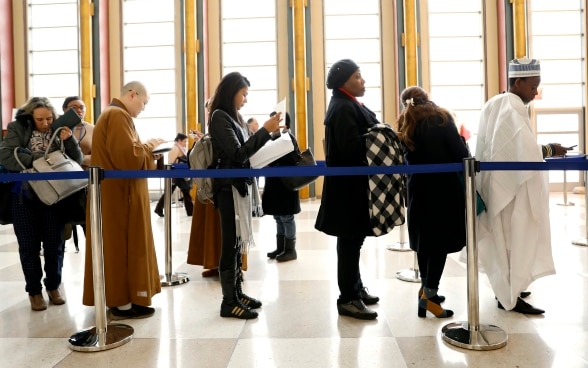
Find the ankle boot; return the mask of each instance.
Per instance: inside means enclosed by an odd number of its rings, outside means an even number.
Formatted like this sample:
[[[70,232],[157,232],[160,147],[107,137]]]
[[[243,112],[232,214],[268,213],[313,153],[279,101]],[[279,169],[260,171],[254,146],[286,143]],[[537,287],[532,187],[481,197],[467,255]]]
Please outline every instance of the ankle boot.
[[[426,312],[428,311],[435,315],[438,318],[445,318],[453,316],[454,313],[451,310],[442,308],[439,303],[436,303],[432,301],[437,294],[437,289],[432,289],[424,287],[423,290],[423,294],[422,294],[418,304],[418,316],[422,318],[426,317]]]
[[[236,277],[236,292],[237,300],[241,302],[242,304],[250,309],[256,309],[262,307],[262,302],[245,294],[242,290],[243,274],[241,270],[238,270]]]
[[[163,211],[164,201],[164,196],[162,195],[157,204],[154,210],[154,214],[155,212],[159,217],[163,217],[164,215]]]
[[[267,252],[267,257],[271,259],[275,259],[277,255],[282,254],[280,253],[284,252],[285,246],[284,242],[286,238],[282,235],[277,235],[276,238],[277,245],[277,249],[271,252]]]
[[[31,309],[34,311],[39,311],[46,310],[47,308],[47,303],[44,299],[42,294],[38,294],[34,295],[29,295],[29,300],[31,305]]]
[[[187,216],[192,216],[193,212],[193,209],[194,205],[191,197],[184,194],[183,199],[184,205],[186,212]]]
[[[276,260],[279,262],[284,262],[297,259],[297,254],[295,248],[296,240],[295,238],[291,239],[286,238],[284,244],[285,244],[285,248],[284,252],[281,253],[276,256]]]
[[[247,308],[244,308],[242,304],[236,300],[236,293],[235,286],[236,282],[235,277],[235,270],[226,270],[219,273],[223,298],[220,310],[220,317],[229,317],[241,319],[253,319],[258,317],[258,313]]]

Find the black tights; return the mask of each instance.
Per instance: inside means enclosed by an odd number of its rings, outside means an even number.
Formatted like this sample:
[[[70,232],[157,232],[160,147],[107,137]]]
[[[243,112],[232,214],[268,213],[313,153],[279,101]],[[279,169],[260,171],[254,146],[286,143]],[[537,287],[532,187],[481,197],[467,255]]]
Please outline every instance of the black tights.
[[[421,275],[421,279],[425,281],[424,287],[432,289],[438,289],[440,281],[446,262],[447,254],[438,254],[434,255],[418,253],[417,251],[417,257],[419,269]]]

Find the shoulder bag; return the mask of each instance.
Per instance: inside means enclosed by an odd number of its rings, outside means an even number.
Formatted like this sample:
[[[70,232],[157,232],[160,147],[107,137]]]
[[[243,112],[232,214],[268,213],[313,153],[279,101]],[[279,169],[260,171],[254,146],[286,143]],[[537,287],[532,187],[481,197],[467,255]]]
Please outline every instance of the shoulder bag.
[[[310,184],[316,180],[319,176],[293,176],[291,177],[281,177],[281,181],[287,189],[294,191],[298,190]],[[296,166],[315,166],[317,165],[311,150],[308,148],[301,152],[299,156],[297,161]]]
[[[28,169],[21,162],[18,157],[17,152],[20,147],[16,147],[13,154],[25,173],[49,173],[79,171],[83,171],[82,167],[78,163],[67,156],[65,152],[63,141],[62,140],[60,150],[49,152],[53,144],[55,139],[62,128],[60,126],[53,134],[45,152],[44,156],[33,161],[33,167]],[[52,205],[86,187],[88,183],[88,179],[65,179],[63,180],[32,180],[28,182],[39,199],[46,205]]]

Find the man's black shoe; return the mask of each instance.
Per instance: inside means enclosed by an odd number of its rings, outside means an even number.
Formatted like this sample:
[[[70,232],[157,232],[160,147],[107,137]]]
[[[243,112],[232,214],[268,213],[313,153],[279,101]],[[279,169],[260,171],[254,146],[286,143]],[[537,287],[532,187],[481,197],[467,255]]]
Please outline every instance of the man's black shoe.
[[[363,301],[360,299],[358,300],[353,300],[347,303],[337,304],[338,314],[340,315],[352,317],[357,319],[368,320],[372,320],[377,318],[377,312],[371,310],[366,307]]]
[[[371,305],[375,304],[379,302],[379,297],[375,296],[369,294],[367,287],[364,287],[360,289],[360,294],[361,298],[365,305]]]
[[[533,306],[523,300],[519,297],[515,306],[511,311],[513,311],[524,314],[536,315],[545,313],[545,311],[541,309],[533,307]],[[500,302],[498,300],[498,308],[500,309],[504,309],[504,308]]]
[[[132,304],[132,307],[128,310],[122,310],[115,307],[110,309],[111,316],[112,320],[137,319],[141,319],[150,317],[154,314],[155,310],[154,308],[148,307]]]

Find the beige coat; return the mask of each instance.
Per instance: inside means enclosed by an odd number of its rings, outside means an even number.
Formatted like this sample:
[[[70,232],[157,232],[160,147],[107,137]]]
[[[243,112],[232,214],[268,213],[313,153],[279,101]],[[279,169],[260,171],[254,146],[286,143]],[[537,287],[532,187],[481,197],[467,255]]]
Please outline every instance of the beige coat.
[[[101,198],[105,293],[107,306],[121,306],[131,302],[143,306],[151,305],[151,298],[161,291],[161,286],[151,225],[150,206],[147,179],[105,179],[101,186]],[[91,164],[107,170],[140,170],[155,169],[155,164],[152,153],[153,145],[142,143],[135,129],[134,123],[121,101],[114,99],[112,103],[117,105],[106,108],[99,117],[93,132]],[[94,305],[91,241],[91,230],[88,226],[87,233],[83,305]],[[86,223],[90,224],[89,209],[88,205]]]

